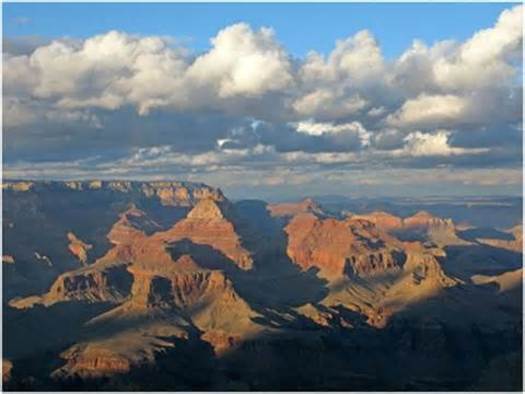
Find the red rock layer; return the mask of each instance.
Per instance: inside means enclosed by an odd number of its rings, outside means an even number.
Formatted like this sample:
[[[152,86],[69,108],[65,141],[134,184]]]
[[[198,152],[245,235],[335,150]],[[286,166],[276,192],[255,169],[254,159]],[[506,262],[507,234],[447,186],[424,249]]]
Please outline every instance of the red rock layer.
[[[9,381],[11,377],[11,373],[13,366],[12,362],[11,361],[6,359],[2,359],[2,382],[5,383]]]
[[[299,214],[292,219],[285,229],[289,237],[287,252],[290,258],[304,269],[318,267],[323,275],[329,277],[341,276],[348,270],[359,275],[366,275],[387,270],[397,266],[393,253],[396,249],[386,244],[392,239],[377,229],[374,224],[368,221],[359,219],[350,219],[343,221],[332,219],[320,219],[312,214]]]
[[[183,309],[193,306],[207,299],[212,299],[214,295],[226,293],[235,298],[233,287],[231,283],[221,271],[204,269],[198,266],[189,255],[183,255],[175,262],[171,262],[170,267],[159,270],[152,266],[141,264],[136,264],[129,267],[129,271],[133,274],[134,280],[131,292],[130,304],[137,308],[175,308]]]
[[[75,234],[70,231],[67,235],[69,242],[68,248],[71,253],[77,258],[82,265],[86,265],[88,258],[88,252],[92,247],[92,245],[85,243],[81,240],[77,238]]]
[[[129,372],[131,368],[131,363],[129,359],[107,349],[100,348],[94,349],[90,349],[83,346],[74,346],[68,351],[64,352],[61,356],[67,360],[67,364],[55,372],[52,376],[57,377],[61,375],[74,375],[86,378],[94,378],[107,376],[117,374],[124,374]]]
[[[172,228],[165,232],[156,235],[166,242],[173,242],[184,239],[188,239],[197,244],[207,245],[221,252],[227,257],[237,264],[239,268],[246,270],[252,267],[253,262],[249,252],[243,248],[240,242],[240,238],[236,232],[232,221],[228,219],[223,211],[228,209],[228,207],[221,208],[214,200],[208,199],[203,199],[190,211],[186,218],[175,224]]]

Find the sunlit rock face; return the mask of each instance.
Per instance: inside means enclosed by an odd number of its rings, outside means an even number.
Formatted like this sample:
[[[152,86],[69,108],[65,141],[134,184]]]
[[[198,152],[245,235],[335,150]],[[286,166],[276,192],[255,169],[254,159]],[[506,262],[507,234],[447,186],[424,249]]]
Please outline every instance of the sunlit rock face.
[[[334,219],[320,219],[312,214],[299,214],[292,219],[285,229],[289,239],[287,252],[291,259],[304,269],[315,267],[319,269],[321,273],[329,277],[342,276],[347,270],[358,275],[365,275],[383,272],[398,267],[400,263],[396,261],[395,252],[401,250],[396,248],[396,243],[388,235],[381,233],[372,222],[358,219],[349,219],[342,221]],[[391,245],[387,245],[387,241],[391,241]]]

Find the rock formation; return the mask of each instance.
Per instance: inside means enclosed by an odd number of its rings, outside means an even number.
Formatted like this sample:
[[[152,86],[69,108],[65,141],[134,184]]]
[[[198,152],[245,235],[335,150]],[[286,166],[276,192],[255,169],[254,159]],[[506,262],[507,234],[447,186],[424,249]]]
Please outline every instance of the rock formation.
[[[12,256],[8,255],[3,255],[2,258],[2,263],[7,264],[14,264],[15,262],[14,258]]]
[[[291,260],[305,269],[312,267],[318,268],[325,277],[336,277],[341,276],[346,272],[362,276],[386,271],[398,267],[400,262],[396,259],[396,252],[402,251],[396,247],[396,241],[385,233],[381,232],[371,221],[357,219],[349,219],[342,221],[334,219],[321,219],[310,213],[302,213],[295,216],[286,227],[285,230],[288,235],[288,245],[287,252]]]
[[[381,211],[377,211],[367,214],[355,215],[351,215],[352,218],[359,218],[373,222],[380,228],[390,233],[403,239],[412,240],[427,240],[432,242],[439,246],[456,245],[461,245],[468,244],[468,242],[459,238],[456,232],[456,227],[452,220],[436,217],[425,211],[420,211],[413,215],[405,218],[401,218]]]
[[[220,205],[215,200],[209,199],[201,199],[189,213],[185,219],[178,222],[170,229],[162,234],[157,235],[167,242],[174,242],[184,239],[188,239],[197,244],[207,245],[219,251],[234,262],[240,269],[247,270],[251,268],[253,262],[249,252],[241,246],[241,241],[235,230],[235,228],[231,218],[228,218],[228,213],[229,208],[227,203]]]
[[[13,366],[12,362],[11,361],[6,359],[2,359],[2,382],[5,383],[9,381],[11,377],[11,373]]]
[[[81,240],[72,232],[68,232],[67,237],[70,242],[68,246],[69,251],[76,257],[82,265],[86,265],[88,260],[88,252],[92,247],[92,245],[86,243]]]
[[[501,248],[521,253],[523,248],[523,238],[522,225],[518,225],[508,230],[508,234],[509,232],[515,238],[512,240],[490,239],[486,238],[481,238],[477,239],[479,242],[499,248]]]

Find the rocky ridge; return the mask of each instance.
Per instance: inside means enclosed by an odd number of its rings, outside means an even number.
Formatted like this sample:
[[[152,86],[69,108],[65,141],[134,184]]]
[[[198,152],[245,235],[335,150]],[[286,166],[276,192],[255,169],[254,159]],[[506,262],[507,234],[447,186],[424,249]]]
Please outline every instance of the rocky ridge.
[[[192,206],[201,199],[212,199],[218,201],[223,201],[224,197],[220,189],[210,187],[206,185],[197,183],[172,181],[125,181],[121,180],[107,181],[99,180],[77,181],[41,181],[37,182],[29,181],[8,181],[2,182],[2,189],[6,191],[21,192],[33,191],[38,192],[42,192],[48,190],[56,191],[61,189],[65,190],[88,191],[100,191],[104,190],[119,193],[130,193],[141,194],[147,197],[157,197],[163,205],[170,206]]]

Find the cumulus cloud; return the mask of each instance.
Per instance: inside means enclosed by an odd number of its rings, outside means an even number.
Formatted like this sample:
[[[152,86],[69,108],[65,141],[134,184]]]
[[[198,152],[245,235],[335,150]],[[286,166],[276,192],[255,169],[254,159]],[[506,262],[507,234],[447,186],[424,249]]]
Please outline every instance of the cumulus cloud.
[[[302,121],[295,124],[297,132],[315,136],[320,136],[324,134],[331,134],[348,133],[356,135],[359,139],[363,147],[370,145],[371,133],[364,128],[360,122],[354,122],[341,124],[325,123],[317,123],[310,120],[306,121]]]
[[[292,82],[291,67],[288,55],[281,46],[277,43],[273,30],[269,28],[262,28],[258,31],[253,31],[246,23],[240,23],[223,29],[211,40],[212,48],[209,52],[198,57],[187,71],[188,78],[198,84],[211,85],[218,93],[219,97],[224,98],[240,95],[258,96],[268,92],[284,89]]]
[[[463,119],[467,108],[467,103],[464,98],[453,95],[432,95],[422,94],[416,98],[405,101],[399,110],[387,117],[387,124],[394,126],[415,126],[415,127],[440,125],[441,126]]]
[[[425,116],[438,121],[442,118],[458,119],[472,94],[492,96],[493,91],[515,85],[515,78],[519,71],[515,63],[520,60],[522,36],[522,13],[519,5],[502,13],[494,27],[480,31],[463,44],[450,41],[439,42],[430,47],[418,40],[394,62],[386,61],[371,31],[363,30],[350,37],[337,41],[332,52],[326,56],[313,52],[294,66],[292,58],[280,44],[271,28],[252,29],[248,24],[241,23],[226,27],[210,40],[210,51],[191,57],[191,50],[175,46],[168,38],[153,36],[144,37],[113,31],[83,40],[56,40],[38,47],[30,53],[21,55],[7,53],[4,59],[5,92],[9,95],[36,97],[64,108],[102,108],[112,110],[131,104],[144,116],[152,109],[163,107],[186,110],[215,107],[227,111],[243,110],[255,99],[263,100],[269,94],[283,96],[281,116],[289,116],[290,109],[299,117],[310,117],[326,121],[351,117],[376,118],[384,114],[391,115],[400,110],[398,122],[411,121],[418,109],[425,112]]]
[[[59,162],[66,156],[78,160],[98,154],[104,158],[101,163],[81,162],[82,169],[123,174],[127,171],[146,172],[151,176],[162,168],[168,173],[244,170],[273,171],[277,168],[332,168],[394,166],[413,168],[435,164],[468,167],[480,166],[484,160],[492,165],[520,166],[522,131],[516,129],[522,119],[522,6],[518,5],[503,11],[492,27],[480,30],[463,42],[446,40],[429,44],[417,39],[397,59],[385,59],[373,32],[365,30],[337,41],[332,51],[323,54],[312,51],[304,58],[294,58],[279,42],[278,33],[266,26],[256,30],[244,22],[224,27],[210,41],[210,48],[200,54],[180,45],[176,38],[134,35],[124,32],[112,31],[84,39],[57,39],[50,42],[33,37],[25,42],[7,38],[3,60],[4,159],[7,168],[20,159],[40,161],[52,158]],[[272,176],[270,182],[278,183],[278,177]]]
[[[334,87],[333,89],[320,88],[308,93],[301,97],[297,98],[292,105],[297,114],[303,116],[316,116],[319,118],[339,118],[354,114],[365,108],[368,102],[358,94],[349,95],[344,89],[338,89]]]
[[[256,96],[286,88],[292,81],[289,57],[277,42],[271,29],[263,28],[255,32],[247,25],[242,23],[222,29],[211,41],[212,49],[191,61],[188,50],[172,47],[167,39],[160,37],[141,37],[115,31],[93,37],[81,42],[58,40],[38,48],[29,55],[7,56],[4,60],[4,71],[6,91],[20,92],[45,100],[50,100],[61,108],[100,108],[114,110],[126,105],[134,105],[139,113],[145,115],[153,108],[168,106],[184,109],[195,106],[221,105],[221,99],[239,96]]]
[[[444,156],[468,154],[477,154],[489,151],[486,148],[468,149],[457,147],[453,147],[449,145],[449,137],[451,133],[445,130],[440,130],[431,134],[425,134],[419,131],[411,133],[404,138],[405,145],[403,149],[393,151],[394,155],[425,156]]]
[[[521,6],[516,6],[511,9],[503,11],[494,27],[479,31],[471,38],[464,43],[457,46],[453,52],[452,56],[442,57],[436,60],[434,67],[435,78],[437,83],[449,89],[479,89],[480,87],[493,85],[495,80],[508,82],[515,76],[516,70],[509,61],[518,59],[521,54],[523,22],[523,11]]]
[[[346,39],[337,41],[334,49],[326,59],[316,52],[311,52],[300,70],[300,75],[307,85],[327,81],[331,81],[336,82],[342,80],[349,81],[356,85],[361,85],[369,83],[383,76],[384,66],[384,62],[381,51],[375,38],[370,31],[364,30]]]

